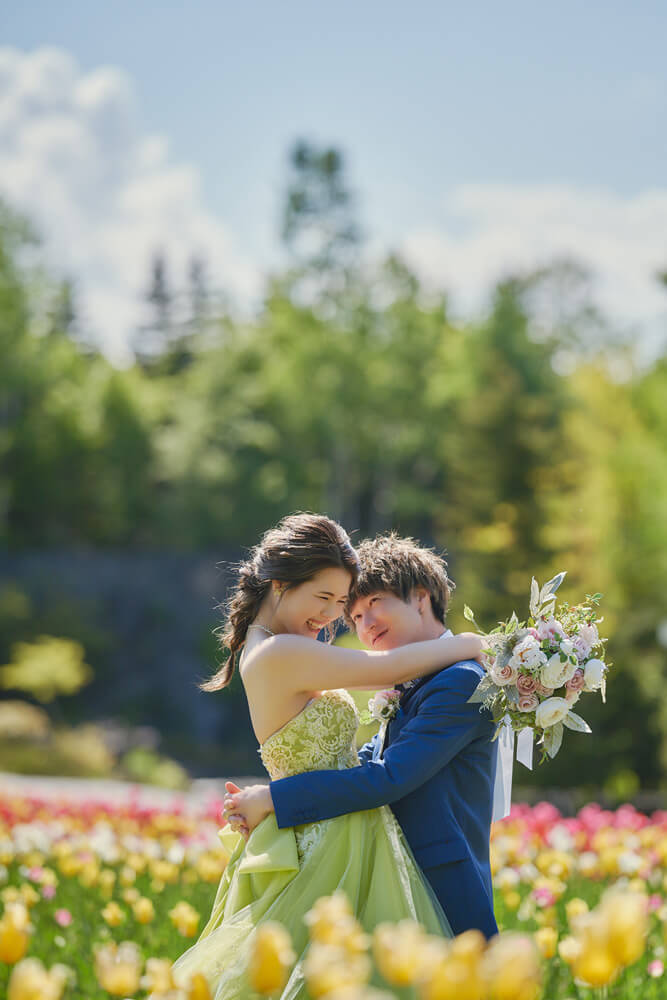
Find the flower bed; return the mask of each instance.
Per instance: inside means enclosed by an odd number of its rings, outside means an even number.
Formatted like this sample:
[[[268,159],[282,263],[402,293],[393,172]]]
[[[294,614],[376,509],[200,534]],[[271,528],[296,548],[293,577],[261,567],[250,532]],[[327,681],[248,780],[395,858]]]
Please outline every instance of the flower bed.
[[[168,808],[145,808],[137,800],[121,805],[56,802],[32,798],[0,797],[0,995],[16,1000],[39,994],[49,1000],[92,1000],[109,996],[138,997],[169,991],[169,964],[198,936],[208,917],[226,857],[219,838],[221,803],[215,800],[194,813],[181,801]],[[510,966],[537,961],[541,972],[532,978],[533,993],[506,992],[505,996],[543,996],[552,1000],[591,995],[588,986],[610,983],[609,996],[647,1000],[667,996],[667,978],[663,970],[667,908],[667,811],[649,817],[626,805],[613,812],[589,804],[573,818],[564,818],[552,805],[541,803],[535,806],[514,806],[509,817],[493,828],[492,855],[497,915],[503,943],[490,952],[471,936],[434,952],[434,943],[415,936],[409,964],[421,997],[432,999],[449,996],[445,982],[457,963],[468,962],[467,994],[459,982],[457,998],[494,996],[486,975],[500,976],[506,958]],[[389,956],[399,954],[397,941],[416,932],[404,928],[398,938],[386,927],[368,942],[369,962],[385,974],[387,996],[401,980],[393,980]],[[205,999],[209,993],[205,982],[194,982],[189,997]],[[271,961],[275,961],[270,941],[263,944]],[[365,996],[362,976],[354,996]]]

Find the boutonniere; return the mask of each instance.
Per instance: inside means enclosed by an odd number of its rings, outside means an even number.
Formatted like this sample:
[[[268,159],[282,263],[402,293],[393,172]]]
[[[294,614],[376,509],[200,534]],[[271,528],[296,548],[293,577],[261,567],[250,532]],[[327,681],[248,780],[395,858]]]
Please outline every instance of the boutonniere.
[[[390,689],[377,692],[374,697],[369,700],[368,705],[368,710],[362,713],[359,720],[363,724],[368,724],[374,720],[385,725],[395,717],[399,708],[399,704],[402,692],[396,689]]]

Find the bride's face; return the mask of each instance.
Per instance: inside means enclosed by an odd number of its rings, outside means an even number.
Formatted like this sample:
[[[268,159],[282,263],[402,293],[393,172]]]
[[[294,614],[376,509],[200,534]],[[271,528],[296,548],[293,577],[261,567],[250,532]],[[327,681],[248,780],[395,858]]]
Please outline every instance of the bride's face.
[[[340,568],[326,568],[319,571],[309,580],[295,587],[285,590],[278,606],[277,613],[285,630],[290,633],[316,638],[320,631],[342,615],[352,578],[348,572]]]

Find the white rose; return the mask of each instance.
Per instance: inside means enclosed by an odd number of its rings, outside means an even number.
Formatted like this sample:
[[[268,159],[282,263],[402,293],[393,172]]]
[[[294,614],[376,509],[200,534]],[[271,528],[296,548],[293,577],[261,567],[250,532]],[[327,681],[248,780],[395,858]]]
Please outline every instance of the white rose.
[[[584,667],[584,675],[585,689],[589,691],[599,690],[606,671],[606,666],[600,659],[594,658],[587,661]]]
[[[560,687],[572,678],[578,666],[569,660],[562,661],[559,653],[555,653],[549,659],[546,664],[542,667],[540,675],[540,680],[543,685],[548,688],[555,689]]]
[[[513,653],[509,664],[516,669],[521,667],[531,669],[535,667],[540,666],[546,662],[546,656],[541,649],[539,641],[531,635],[524,637],[514,648]]]
[[[565,698],[555,697],[551,697],[540,703],[535,714],[535,723],[537,727],[544,728],[550,727],[561,721],[566,716],[570,709],[570,705]]]

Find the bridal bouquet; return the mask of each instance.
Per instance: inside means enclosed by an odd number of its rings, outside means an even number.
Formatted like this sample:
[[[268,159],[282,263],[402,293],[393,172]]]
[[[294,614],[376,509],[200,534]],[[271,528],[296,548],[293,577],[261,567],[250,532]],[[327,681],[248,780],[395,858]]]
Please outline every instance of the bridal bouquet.
[[[586,602],[573,606],[564,602],[556,607],[556,592],[567,573],[561,572],[540,589],[535,579],[531,581],[530,618],[520,623],[514,611],[510,619],[484,635],[487,672],[469,701],[478,702],[490,710],[497,725],[496,738],[505,723],[518,732],[529,726],[542,750],[541,764],[548,756],[554,758],[561,747],[564,728],[588,734],[592,731],[583,718],[572,710],[583,692],[599,691],[604,703],[607,666],[604,660],[606,639],[599,636],[597,625],[603,621],[596,613],[602,594],[586,595]],[[468,605],[464,609],[464,617],[481,632]]]

